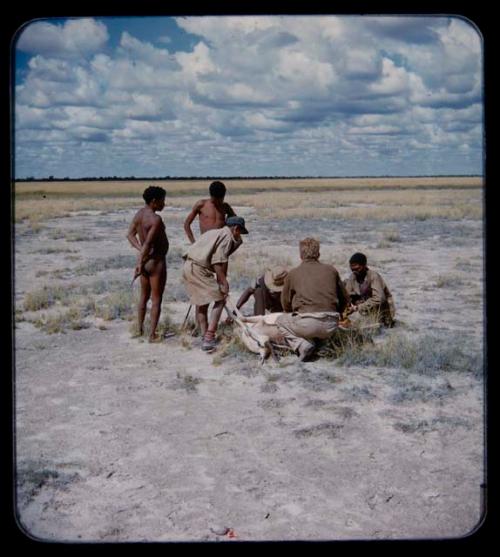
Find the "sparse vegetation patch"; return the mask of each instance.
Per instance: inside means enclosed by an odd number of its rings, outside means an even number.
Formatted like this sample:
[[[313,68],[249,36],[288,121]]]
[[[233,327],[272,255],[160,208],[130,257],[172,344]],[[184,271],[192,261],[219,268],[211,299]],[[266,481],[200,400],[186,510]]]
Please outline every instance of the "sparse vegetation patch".
[[[402,369],[407,371],[424,375],[434,376],[438,373],[450,371],[469,373],[476,377],[481,377],[483,370],[483,362],[482,353],[478,352],[472,339],[462,335],[428,334],[421,336],[411,336],[402,332],[395,331],[378,344],[365,344],[343,353],[338,360],[339,365],[367,365]]]

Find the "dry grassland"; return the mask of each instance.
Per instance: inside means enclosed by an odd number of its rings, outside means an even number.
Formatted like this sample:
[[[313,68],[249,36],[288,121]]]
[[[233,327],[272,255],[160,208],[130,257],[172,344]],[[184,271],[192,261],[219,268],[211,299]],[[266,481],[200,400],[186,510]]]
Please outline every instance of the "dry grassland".
[[[329,188],[339,189],[344,188],[354,189],[363,188],[383,188],[388,187],[409,188],[421,186],[446,187],[481,186],[483,182],[482,177],[385,177],[381,178],[322,178],[292,179],[264,179],[228,180],[224,181],[229,191],[259,190],[265,191],[271,188],[284,190],[310,188],[316,189]],[[16,195],[37,194],[42,193],[49,194],[70,195],[127,196],[135,196],[139,194],[149,185],[163,186],[168,192],[175,194],[197,192],[206,192],[210,180],[119,180],[115,181],[74,181],[16,182]]]
[[[452,218],[482,218],[482,192],[483,180],[479,177],[427,177],[423,178],[366,178],[263,180],[229,180],[225,182],[228,189],[227,200],[234,206],[253,207],[259,216],[280,218],[303,217],[365,219],[403,219],[412,218],[423,219],[435,217]],[[15,221],[19,222],[27,218],[33,227],[47,219],[64,216],[76,211],[97,210],[108,212],[136,206],[146,186],[153,184],[163,186],[168,192],[168,205],[185,208],[191,207],[198,198],[207,196],[208,181],[141,181],[55,182],[18,182],[15,186]]]

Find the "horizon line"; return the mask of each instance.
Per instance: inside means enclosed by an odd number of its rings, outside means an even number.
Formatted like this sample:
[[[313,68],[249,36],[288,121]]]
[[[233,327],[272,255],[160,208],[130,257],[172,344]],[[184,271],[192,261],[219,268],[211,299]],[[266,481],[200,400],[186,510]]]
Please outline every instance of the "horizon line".
[[[193,176],[109,176],[78,177],[74,178],[49,176],[40,178],[28,177],[13,178],[12,182],[65,181],[96,181],[100,180],[115,181],[133,181],[156,180],[168,181],[185,180],[236,180],[281,179],[320,179],[373,178],[420,178],[443,177],[484,177],[484,173],[478,174],[420,174],[416,175],[406,174],[376,175],[330,175],[326,176],[302,175],[272,175],[250,176],[240,176],[236,175],[230,176],[219,175]]]

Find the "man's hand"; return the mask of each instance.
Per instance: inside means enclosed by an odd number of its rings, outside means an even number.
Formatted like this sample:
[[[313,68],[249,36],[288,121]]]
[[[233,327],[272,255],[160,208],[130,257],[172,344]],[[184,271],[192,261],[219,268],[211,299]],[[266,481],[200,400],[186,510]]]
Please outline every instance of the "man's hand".
[[[350,303],[346,310],[346,314],[349,315],[357,311],[358,311],[358,307],[355,304],[351,303]]]
[[[219,285],[220,290],[223,295],[226,296],[229,294],[229,284],[227,280],[223,280]]]
[[[142,263],[140,263],[136,265],[134,271],[134,280],[143,273],[144,268]]]

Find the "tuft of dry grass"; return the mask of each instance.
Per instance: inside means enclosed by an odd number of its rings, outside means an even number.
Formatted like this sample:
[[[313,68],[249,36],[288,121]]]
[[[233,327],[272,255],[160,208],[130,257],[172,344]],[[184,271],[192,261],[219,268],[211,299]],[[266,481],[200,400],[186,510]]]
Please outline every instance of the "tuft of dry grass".
[[[57,302],[66,303],[70,300],[70,295],[67,288],[60,286],[45,286],[40,289],[26,294],[24,299],[23,306],[24,311],[37,311],[48,308]]]
[[[184,339],[183,345],[185,348],[188,342],[183,334],[180,327],[181,326],[173,322],[169,314],[168,306],[163,306],[161,316],[156,331],[159,336],[163,337],[169,333],[172,333],[176,335],[180,335],[181,343]],[[148,312],[144,321],[143,332],[143,337],[148,337],[150,333],[151,327],[150,314]],[[128,329],[133,338],[138,337],[139,333],[138,323],[135,318],[133,322]],[[134,319],[135,317],[135,307],[134,309]]]
[[[132,320],[135,313],[135,307],[130,292],[126,290],[120,290],[122,291],[111,292],[100,299],[94,301],[94,312],[95,316],[107,321],[118,319],[128,320]]]
[[[121,319],[130,320],[134,314],[137,301],[135,297],[131,292],[127,281],[99,281],[88,286],[64,285],[44,286],[37,290],[26,293],[21,308],[25,312],[36,312],[54,307],[57,303],[63,306],[71,305],[70,309],[58,315],[43,315],[30,320],[47,332],[59,332],[65,328],[86,328],[86,326],[77,326],[79,318],[90,315],[106,320]]]
[[[463,285],[463,280],[461,277],[454,274],[446,274],[444,275],[440,275],[436,277],[435,286],[438,288],[452,288],[457,287]]]
[[[414,336],[392,329],[383,342],[375,344],[371,343],[358,346],[351,350],[345,352],[338,358],[338,363],[342,365],[353,365],[374,366],[399,369],[425,376],[433,377],[442,372],[451,371],[469,373],[475,377],[481,377],[483,370],[483,355],[475,348],[471,348],[474,344],[468,336],[456,334],[438,334],[418,336]]]
[[[90,324],[85,321],[85,315],[79,307],[72,307],[67,310],[53,315],[49,315],[43,314],[39,317],[31,321],[36,326],[48,334],[63,333],[68,329],[75,330],[85,329],[90,327]]]
[[[319,342],[316,352],[318,356],[328,359],[336,359],[357,350],[365,344],[372,344],[374,335],[381,330],[381,326],[376,316],[370,314],[361,316],[357,322],[352,324],[348,329],[337,328],[329,338]]]

